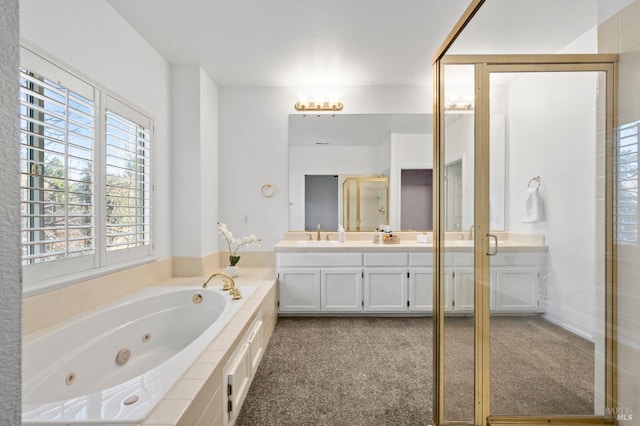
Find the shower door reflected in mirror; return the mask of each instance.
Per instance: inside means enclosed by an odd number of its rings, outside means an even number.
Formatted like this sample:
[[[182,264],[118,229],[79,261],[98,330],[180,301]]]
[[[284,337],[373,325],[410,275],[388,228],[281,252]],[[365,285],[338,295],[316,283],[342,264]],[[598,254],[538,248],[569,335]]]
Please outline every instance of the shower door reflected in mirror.
[[[342,210],[343,225],[346,231],[374,231],[381,225],[387,225],[389,222],[389,212],[388,193],[389,187],[388,178],[384,177],[346,177],[342,183],[342,195],[343,199]]]

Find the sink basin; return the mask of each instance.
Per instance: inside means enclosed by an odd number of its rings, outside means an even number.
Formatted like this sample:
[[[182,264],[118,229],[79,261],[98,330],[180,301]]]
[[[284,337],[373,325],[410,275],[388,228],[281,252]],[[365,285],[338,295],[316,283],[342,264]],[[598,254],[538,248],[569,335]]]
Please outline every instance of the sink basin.
[[[309,247],[314,247],[333,246],[339,244],[339,242],[337,241],[329,241],[325,240],[317,241],[315,240],[311,241],[305,240],[307,241],[298,241],[298,245]]]

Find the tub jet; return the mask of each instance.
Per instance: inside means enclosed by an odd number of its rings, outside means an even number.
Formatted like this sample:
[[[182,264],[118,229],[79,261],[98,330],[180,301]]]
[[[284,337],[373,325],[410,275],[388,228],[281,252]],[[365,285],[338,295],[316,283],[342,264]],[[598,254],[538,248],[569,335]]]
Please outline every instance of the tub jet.
[[[130,359],[131,353],[129,349],[124,348],[119,351],[118,352],[116,356],[116,364],[119,365],[123,365]]]
[[[123,405],[129,405],[133,404],[138,401],[139,397],[136,395],[132,395],[123,400]]]
[[[65,379],[65,383],[68,385],[70,385],[75,381],[76,377],[76,376],[75,372],[72,372],[68,373]]]

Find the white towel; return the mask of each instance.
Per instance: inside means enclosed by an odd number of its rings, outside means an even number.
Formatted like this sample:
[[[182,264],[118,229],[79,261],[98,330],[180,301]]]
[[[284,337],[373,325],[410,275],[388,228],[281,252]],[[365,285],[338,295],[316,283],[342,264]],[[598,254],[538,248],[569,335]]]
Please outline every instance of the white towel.
[[[543,201],[538,191],[538,187],[534,188],[527,188],[525,198],[523,222],[538,222],[544,220],[544,216]]]

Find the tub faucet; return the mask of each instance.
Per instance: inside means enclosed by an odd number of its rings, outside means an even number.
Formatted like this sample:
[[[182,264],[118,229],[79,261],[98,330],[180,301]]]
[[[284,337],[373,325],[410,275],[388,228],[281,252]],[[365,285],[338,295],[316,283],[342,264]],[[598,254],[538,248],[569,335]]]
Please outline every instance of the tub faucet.
[[[207,288],[208,284],[214,277],[219,276],[223,277],[224,285],[223,290],[230,290],[231,288],[235,288],[235,283],[232,277],[225,273],[218,272],[210,275],[208,279],[206,280],[202,286],[203,288]]]
[[[214,277],[218,276],[222,277],[224,284],[221,290],[229,291],[232,296],[234,300],[240,299],[241,297],[240,291],[235,287],[235,283],[232,277],[225,273],[219,272],[210,275],[210,277],[206,280],[202,286],[203,288],[207,288],[208,284]]]

